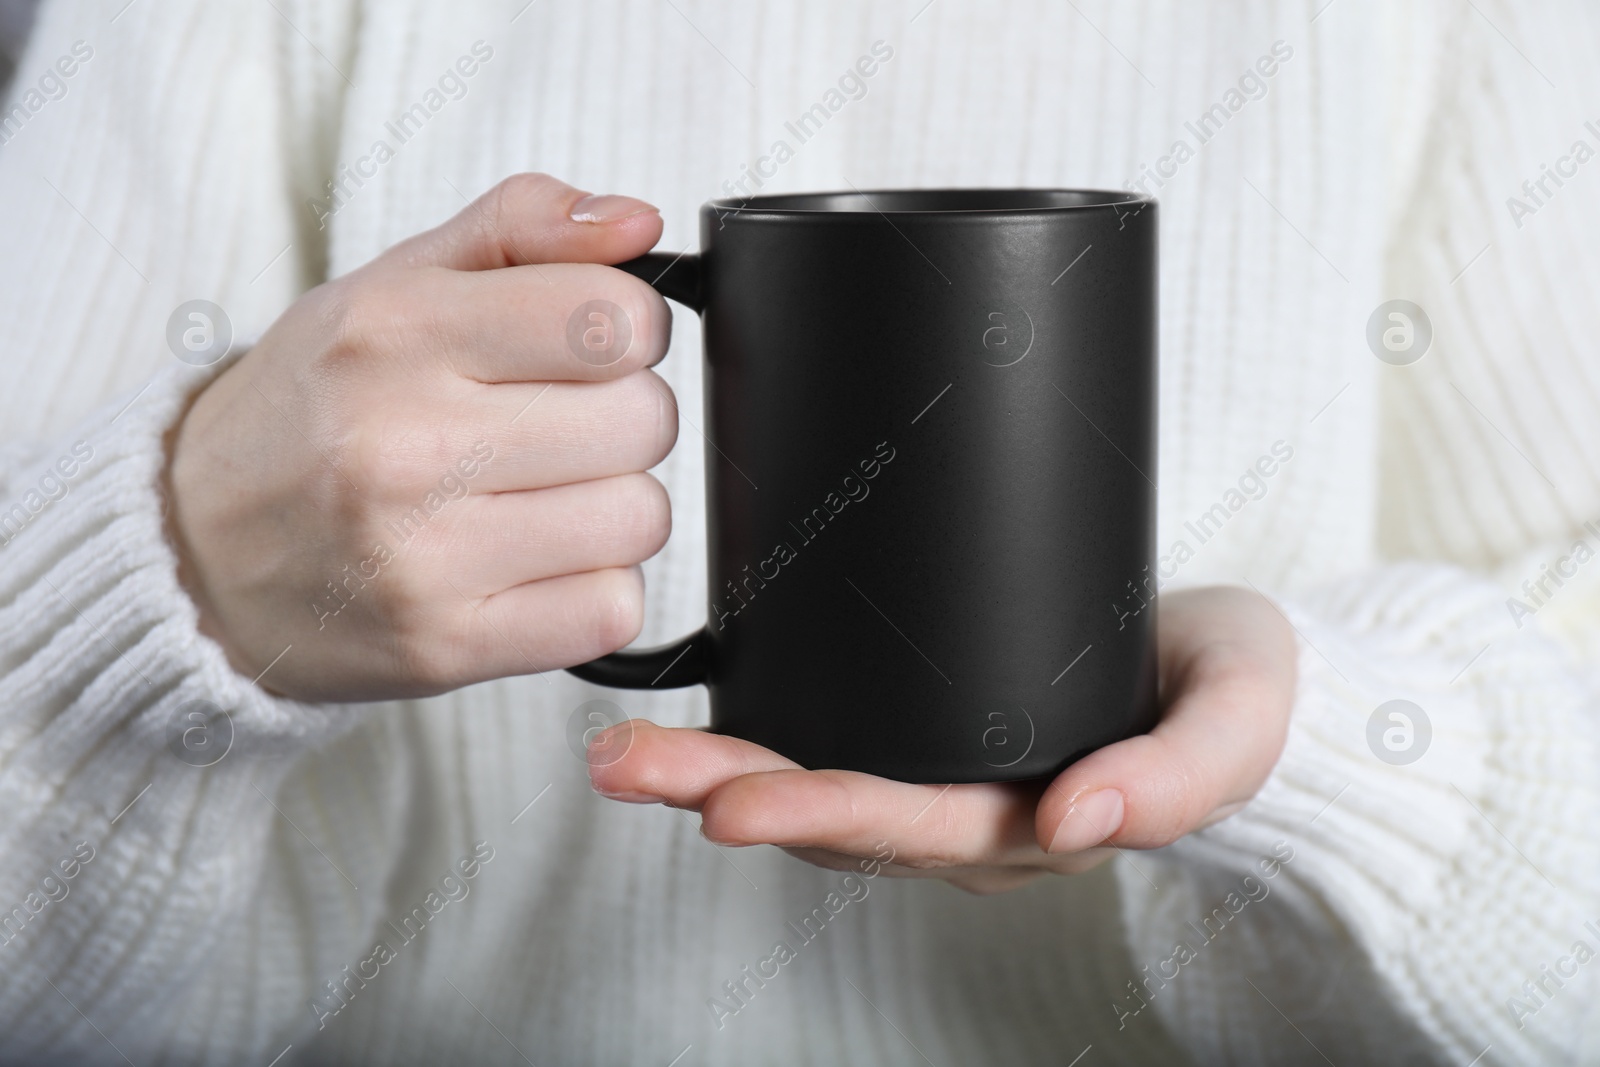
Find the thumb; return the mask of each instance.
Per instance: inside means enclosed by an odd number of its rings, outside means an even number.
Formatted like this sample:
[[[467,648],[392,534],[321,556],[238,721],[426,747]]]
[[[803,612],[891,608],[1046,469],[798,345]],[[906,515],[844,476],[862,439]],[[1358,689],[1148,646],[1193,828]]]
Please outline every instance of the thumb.
[[[1037,808],[1036,833],[1040,846],[1051,853],[1073,852],[1105,843],[1126,848],[1159,848],[1238,810],[1255,794],[1269,775],[1283,746],[1292,691],[1277,678],[1230,657],[1217,663],[1192,665],[1161,723],[1151,733],[1119,742],[1093,753],[1063,772],[1047,789]]]
[[[620,263],[651,250],[663,230],[658,209],[642,200],[620,195],[592,195],[543,173],[522,173],[507,177],[440,226],[411,237],[387,250],[378,260],[405,266],[439,266],[467,272],[546,262]]]

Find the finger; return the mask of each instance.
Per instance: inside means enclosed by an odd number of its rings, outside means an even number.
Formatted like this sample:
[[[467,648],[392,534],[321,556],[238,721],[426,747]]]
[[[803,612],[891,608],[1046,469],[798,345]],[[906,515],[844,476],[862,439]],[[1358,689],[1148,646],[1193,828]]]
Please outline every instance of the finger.
[[[1282,745],[1288,719],[1284,709],[1291,697],[1282,680],[1256,668],[1249,656],[1226,648],[1187,666],[1183,677],[1174,684],[1179,694],[1152,733],[1126,740],[1097,751],[1066,770],[1049,786],[1038,808],[1037,841],[1050,852],[1063,853],[1104,843],[1131,848],[1164,847],[1247,802],[1265,780]]]
[[[434,457],[455,455],[479,440],[489,441],[495,455],[469,487],[475,493],[539,488],[647,470],[664,460],[676,443],[680,419],[672,388],[653,371],[644,370],[615,381],[484,387],[469,395],[459,407],[460,415],[442,421],[448,440],[438,446]]]
[[[676,807],[698,811],[711,790],[743,774],[795,768],[799,765],[761,746],[737,738],[696,730],[663,728],[644,720],[634,720],[597,736],[590,749],[606,747],[609,734],[627,731],[627,754],[623,759],[590,760],[591,783],[604,796],[636,802],[664,802]]]
[[[470,203],[444,224],[407,239],[387,250],[377,262],[406,266],[434,265],[465,271],[482,271],[517,265],[559,262],[618,263],[649,251],[660,237],[662,225],[658,210],[646,202],[619,196],[595,197],[546,174],[522,173],[508,177]]]
[[[376,423],[354,460],[361,484],[382,487],[391,506],[379,518],[397,525],[427,526],[430,499],[538,489],[648,470],[664,460],[676,441],[679,423],[672,388],[648,369],[613,382],[488,386],[464,384],[417,399],[395,393],[399,414]]]
[[[853,870],[862,871],[877,870],[890,877],[924,879],[933,878],[949,880],[955,868],[917,868],[895,863],[883,863],[871,854],[856,856],[824,849],[801,847],[783,847],[783,851],[813,865],[826,869],[841,871]],[[1111,847],[1096,847],[1068,854],[1050,855],[1034,848],[1032,861],[998,866],[962,868],[966,870],[995,872],[1006,871],[1030,871],[1068,876],[1083,873],[1101,865],[1117,854],[1118,850]]]
[[[405,551],[451,575],[453,583],[470,598],[483,597],[545,578],[636,565],[656,554],[666,542],[671,528],[671,505],[664,486],[648,473],[636,473],[537,490],[471,496],[441,513],[411,540],[400,542]]]
[[[849,771],[808,771],[758,745],[734,738],[691,729],[668,729],[639,721],[632,729],[627,756],[604,766],[591,766],[591,777],[597,791],[638,801],[655,800],[702,813],[702,833],[719,844],[808,847],[861,856],[875,855],[911,867],[940,867],[1041,858],[1033,837],[1033,808],[1040,786],[995,784],[943,786],[912,785]]]
[[[1038,787],[998,783],[943,786],[912,785],[849,771],[780,770],[742,776],[716,789],[704,802],[702,832],[712,841],[727,845],[774,844],[782,846],[820,848],[856,855],[873,854],[888,846],[896,863],[917,869],[1019,863],[1039,858],[1032,825]]]
[[[435,675],[447,680],[446,689],[498,677],[543,673],[585,662],[624,647],[638,635],[643,621],[643,578],[636,566],[560,576],[518,586],[480,600],[455,589],[455,609],[463,622],[455,628],[441,628],[432,635]]]
[[[858,870],[863,873],[875,870],[891,878],[938,878],[954,882],[954,870],[997,873],[1004,872],[1057,873],[1061,875],[1078,875],[1101,865],[1117,853],[1116,848],[1087,848],[1079,853],[1064,853],[1052,856],[1036,846],[1031,860],[989,867],[909,867],[903,864],[886,864],[870,854],[866,856],[853,856],[823,848],[783,848],[791,856],[827,870]]]
[[[672,317],[668,304],[647,282],[609,266],[590,263],[554,263],[475,273],[430,268],[394,275],[385,287],[368,286],[343,313],[346,320],[370,320],[371,330],[391,330],[399,347],[423,371],[445,366],[462,378],[486,383],[615,379],[657,362],[667,353]]]

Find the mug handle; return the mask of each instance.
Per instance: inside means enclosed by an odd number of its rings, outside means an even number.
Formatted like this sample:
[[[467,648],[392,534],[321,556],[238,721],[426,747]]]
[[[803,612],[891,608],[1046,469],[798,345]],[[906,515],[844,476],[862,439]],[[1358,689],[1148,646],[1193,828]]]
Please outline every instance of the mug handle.
[[[568,668],[568,672],[585,681],[614,688],[677,688],[706,683],[707,677],[707,629],[703,627],[694,633],[672,643],[647,649],[618,651],[589,662]],[[688,253],[675,256],[659,252],[651,252],[632,260],[617,264],[616,268],[648,282],[663,296],[678,302],[699,314],[704,310],[703,262],[700,254]]]

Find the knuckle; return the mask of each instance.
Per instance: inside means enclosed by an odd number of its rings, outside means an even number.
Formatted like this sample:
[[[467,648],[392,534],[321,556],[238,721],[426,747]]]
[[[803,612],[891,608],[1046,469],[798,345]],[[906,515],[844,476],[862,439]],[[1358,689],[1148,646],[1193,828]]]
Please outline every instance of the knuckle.
[[[623,495],[623,516],[629,530],[629,541],[645,551],[645,558],[656,553],[666,542],[670,534],[672,524],[670,499],[664,486],[654,477],[646,472],[627,477]]]
[[[322,300],[323,335],[326,339],[323,352],[325,362],[339,368],[366,362],[382,354],[403,310],[388,295],[387,287],[356,275],[327,284]]]
[[[664,299],[647,283],[612,267],[594,266],[574,275],[575,290],[572,295],[575,311],[585,311],[589,321],[603,327],[592,352],[586,354],[574,348],[573,353],[590,367],[593,375],[610,378],[627,376],[656,361],[666,350],[665,337],[670,331],[671,313]],[[583,334],[587,348],[589,335]]]
[[[400,649],[409,650],[424,643],[431,629],[429,616],[430,599],[422,588],[410,560],[396,560],[374,590],[374,605],[385,620],[389,630]]]
[[[678,408],[675,394],[668,383],[653,371],[644,370],[645,380],[651,387],[654,402],[649,423],[654,450],[650,453],[651,466],[664,460],[676,443],[679,426]]]
[[[402,270],[379,270],[371,265],[319,288],[316,303],[320,341],[316,363],[321,374],[330,379],[370,378],[376,364],[390,364],[427,375],[439,370],[438,352],[474,341],[460,317],[455,299],[460,290],[456,272],[425,266]]]
[[[665,384],[652,372],[646,370],[633,373],[605,387],[604,408],[595,410],[593,416],[607,435],[607,440],[619,447],[620,452],[641,469],[656,465],[667,453],[662,448],[663,439],[676,434],[676,404]]]
[[[422,527],[431,515],[426,506],[425,493],[440,477],[439,472],[447,470],[452,456],[452,444],[447,428],[432,422],[387,424],[363,418],[351,420],[347,455],[358,486],[370,486],[399,500],[391,521],[403,523],[408,520]]]
[[[941,850],[924,850],[895,857],[895,865],[921,871],[943,870],[963,865]]]
[[[1153,814],[1145,824],[1135,840],[1127,841],[1128,846],[1143,849],[1164,848],[1177,842],[1185,836],[1189,828],[1188,819],[1185,813],[1170,810]]]
[[[1195,689],[1213,693],[1230,704],[1245,701],[1262,693],[1266,687],[1263,674],[1253,659],[1232,646],[1218,645],[1210,648],[1194,662]]]
[[[530,209],[551,203],[558,199],[565,199],[571,190],[570,186],[549,174],[542,172],[520,172],[508,176],[495,185],[485,196],[493,218],[498,222],[511,221],[525,216]]]
[[[951,804],[942,799],[937,801],[918,818],[916,839],[909,846],[897,852],[893,859],[895,865],[923,871],[945,870],[972,866],[983,861],[969,839],[974,827]]]
[[[671,311],[665,300],[646,282],[624,274],[622,278],[626,283],[618,293],[616,301],[627,318],[632,337],[623,359],[628,367],[641,368],[655,361],[666,349],[665,339],[670,332]]]
[[[425,692],[437,692],[456,687],[463,681],[462,666],[471,660],[464,627],[432,603],[415,581],[406,581],[400,572],[384,591],[384,609],[388,617],[394,656],[398,663],[400,673],[415,689]]]
[[[502,235],[524,233],[529,230],[529,222],[549,213],[551,209],[571,199],[575,190],[565,182],[543,172],[522,172],[505,177],[483,196],[480,206],[475,204],[475,223],[489,226],[489,234],[499,241],[504,239]]]
[[[401,467],[395,455],[384,440],[382,434],[365,425],[360,425],[352,431],[346,450],[346,460],[357,484],[367,485],[379,488],[387,488],[402,484],[407,474]]]
[[[939,798],[919,818],[919,838],[916,847],[896,856],[894,863],[925,870],[957,868],[983,862],[982,849],[976,842],[981,835],[970,816],[947,798]]]
[[[643,627],[644,612],[642,580],[632,568],[603,571],[596,574],[596,586],[591,601],[591,623],[593,644],[608,653],[624,647],[636,639]]]
[[[1174,843],[1190,833],[1216,805],[1216,790],[1213,775],[1190,753],[1168,744],[1165,756],[1166,768],[1162,787],[1158,790],[1140,842],[1142,847],[1164,847]]]
[[[372,503],[372,511],[392,529],[414,532],[427,527],[445,506],[470,494],[470,478],[479,454],[478,446],[468,447],[460,428],[470,421],[463,416],[416,414],[415,404],[403,395],[387,404],[393,414],[377,418],[361,408],[385,406],[367,401],[345,404],[344,461],[352,472],[355,484]]]

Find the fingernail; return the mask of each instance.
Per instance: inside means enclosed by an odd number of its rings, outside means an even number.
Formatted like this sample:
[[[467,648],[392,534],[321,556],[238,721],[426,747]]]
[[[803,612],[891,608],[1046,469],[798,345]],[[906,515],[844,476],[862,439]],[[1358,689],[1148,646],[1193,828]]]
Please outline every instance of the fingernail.
[[[1113,789],[1101,789],[1079,797],[1060,824],[1047,851],[1051,853],[1075,852],[1101,844],[1121,827],[1124,815],[1124,798],[1120,791]]]
[[[628,790],[614,792],[601,789],[597,786],[593,786],[595,792],[608,799],[628,803],[646,804],[651,803],[665,803],[665,798],[648,793]]]
[[[590,223],[608,223],[636,215],[659,211],[656,207],[636,198],[612,194],[585,196],[572,206],[570,216],[575,222]]]

